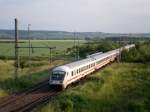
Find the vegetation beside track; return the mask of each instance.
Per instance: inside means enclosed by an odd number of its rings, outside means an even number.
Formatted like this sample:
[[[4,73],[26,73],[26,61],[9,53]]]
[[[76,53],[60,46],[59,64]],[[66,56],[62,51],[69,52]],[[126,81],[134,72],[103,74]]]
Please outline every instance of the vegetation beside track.
[[[47,104],[39,107],[33,111],[46,112],[74,112],[78,111],[87,112],[110,112],[114,111],[119,112],[124,112],[128,111],[137,112],[137,111],[141,112],[145,111],[146,112],[150,111],[149,107],[150,103],[149,89],[150,85],[150,68],[150,64],[146,59],[145,64],[140,63],[144,61],[135,61],[133,60],[136,53],[129,52],[125,51],[122,55],[122,61],[131,63],[126,63],[118,64],[116,63],[106,68],[100,72],[95,74],[80,82],[79,86],[70,89],[60,96],[56,98],[56,100]],[[21,62],[21,68],[23,68],[19,70],[19,80],[13,80],[13,73],[14,69],[13,65],[13,61],[4,60],[0,62],[0,97],[11,93],[20,91],[30,87],[45,78],[49,76],[48,69],[53,67],[61,63],[64,63],[64,61],[58,63],[57,61],[50,66],[47,61],[39,60],[39,57],[36,61],[35,59],[33,64],[32,62],[32,68],[28,70],[28,64],[25,60]],[[139,55],[149,57],[148,51],[149,49],[149,44],[145,45],[141,45],[136,49],[139,54],[143,51],[142,54],[146,54],[146,55]],[[120,45],[115,44],[109,46],[103,44],[100,48],[105,51],[116,48]],[[98,49],[97,44],[96,47],[92,47],[92,45],[89,47],[94,52]],[[84,56],[92,51],[88,50],[84,52]],[[128,54],[124,56],[132,57],[131,59],[127,57],[123,58],[124,54]],[[141,51],[139,49],[144,46]],[[138,60],[141,58],[136,58]],[[104,45],[104,49],[103,46]]]
[[[137,44],[136,48],[131,49],[131,51],[124,51],[122,54],[122,63],[115,63],[110,66],[108,66],[101,71],[88,77],[87,79],[80,82],[79,81],[80,84],[76,87],[66,90],[62,95],[57,97],[53,102],[50,102],[45,105],[42,105],[34,109],[33,112],[63,112],[61,111],[68,112],[122,112],[149,112],[150,110],[150,76],[150,62],[149,58],[150,58],[149,50],[150,44],[146,43],[147,44]]]
[[[88,77],[87,79],[80,82],[79,86],[66,90],[61,96],[57,97],[54,101],[47,104],[39,107],[33,110],[33,112],[86,112],[114,112],[112,111],[119,112],[149,112],[150,110],[150,106],[149,108],[150,102],[150,88],[149,90],[150,84],[150,64],[126,63],[115,63],[105,68],[101,71],[95,74]]]
[[[128,50],[124,50],[122,53],[122,61],[125,62],[132,62],[141,63],[145,63],[150,62],[150,42],[142,44],[136,44],[136,47],[131,49],[132,50],[126,51]]]
[[[6,43],[4,42],[0,44],[0,69],[0,97],[7,95],[8,95],[11,93],[18,92],[30,87],[37,83],[43,79],[47,78],[49,75],[49,70],[54,67],[68,62],[70,61],[68,60],[72,60],[70,56],[65,55],[66,49],[73,46],[74,41],[72,40],[32,40],[31,42],[33,47],[34,46],[47,46],[51,47],[55,46],[57,47],[56,49],[52,51],[52,57],[53,63],[51,64],[49,64],[49,49],[32,49],[32,51],[31,56],[32,54],[31,61],[31,68],[29,69],[28,53],[28,49],[21,49],[19,50],[20,62],[20,67],[18,77],[19,77],[18,80],[14,80],[14,60],[13,62],[14,56],[14,43],[10,42],[9,44],[8,42]],[[19,46],[28,46],[28,41],[26,40],[20,40]],[[84,43],[84,41],[80,41],[80,44]]]
[[[42,61],[42,62],[39,61],[38,64],[36,61],[34,64],[34,68],[33,65],[30,69],[27,67],[20,69],[19,70],[18,80],[15,80],[14,77],[14,68],[13,66],[14,62],[12,61],[4,61],[0,60],[0,97],[8,95],[12,93],[21,91],[26,89],[49,77],[49,73],[50,69],[56,66],[61,65],[65,63],[67,63],[67,61],[63,60],[59,60],[55,61],[51,64],[49,64],[47,63]],[[41,64],[40,66],[40,62],[41,63],[45,63],[45,65]]]
[[[74,55],[78,53],[76,52],[79,52],[79,56],[82,58],[84,58],[88,55],[98,52],[105,52],[116,49],[122,46],[122,44],[117,43],[119,42],[108,41],[102,40],[99,40],[95,41],[89,41],[88,43],[88,41],[84,44],[76,47],[72,46],[74,47],[67,49],[67,53],[68,51],[71,55],[75,56]]]

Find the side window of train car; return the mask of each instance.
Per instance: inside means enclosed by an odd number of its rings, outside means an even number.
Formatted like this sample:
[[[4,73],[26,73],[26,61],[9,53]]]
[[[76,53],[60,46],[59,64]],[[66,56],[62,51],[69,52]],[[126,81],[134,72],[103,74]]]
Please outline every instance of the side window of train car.
[[[75,74],[75,69],[73,72],[73,77]]]
[[[71,74],[73,77],[73,70]]]

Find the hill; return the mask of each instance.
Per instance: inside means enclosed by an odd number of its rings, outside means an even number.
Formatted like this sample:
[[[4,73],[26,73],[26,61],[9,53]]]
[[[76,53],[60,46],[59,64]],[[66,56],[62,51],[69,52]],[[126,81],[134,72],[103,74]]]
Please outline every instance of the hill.
[[[134,34],[125,34],[115,33],[111,33],[95,32],[79,32],[73,33],[75,32],[59,31],[30,31],[30,37],[33,39],[59,39],[63,40],[61,39],[73,39],[75,35],[81,39],[90,38],[97,38],[112,37],[123,37],[121,36],[130,37],[150,37],[150,33],[146,33]],[[0,39],[13,39],[14,37],[14,30],[0,30]],[[28,31],[22,30],[21,31],[20,29],[19,34],[20,39],[27,39],[28,37]]]
[[[84,39],[86,37],[96,37],[103,34],[104,33],[98,32],[99,33],[93,32],[79,32],[73,33],[75,32],[58,31],[30,31],[30,34],[29,34],[32,39],[73,39],[75,34],[77,38],[78,37],[81,37],[79,38]],[[12,30],[0,30],[0,39],[13,39],[14,37],[14,31]],[[27,39],[28,37],[28,31],[22,30],[20,30],[19,33],[19,37],[22,39]]]

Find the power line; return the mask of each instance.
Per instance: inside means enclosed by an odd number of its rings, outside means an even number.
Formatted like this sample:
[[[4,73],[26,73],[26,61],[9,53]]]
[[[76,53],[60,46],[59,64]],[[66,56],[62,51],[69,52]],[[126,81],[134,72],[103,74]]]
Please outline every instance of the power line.
[[[51,64],[52,60],[52,53],[51,55],[52,49],[54,49],[57,47],[42,47],[38,46],[34,47],[31,45],[30,30],[30,26],[32,25],[28,24],[28,31],[29,45],[24,47],[20,46],[19,45],[19,38],[18,34],[19,36],[18,29],[18,21],[16,17],[15,20],[15,71],[14,76],[15,74],[15,79],[18,79],[18,70],[20,66],[19,57],[19,49],[29,49],[29,69],[31,65],[30,60],[31,62],[31,47],[33,51],[33,48],[43,48],[41,49],[45,48],[51,50],[49,51],[50,53],[50,57],[49,55],[50,62]]]

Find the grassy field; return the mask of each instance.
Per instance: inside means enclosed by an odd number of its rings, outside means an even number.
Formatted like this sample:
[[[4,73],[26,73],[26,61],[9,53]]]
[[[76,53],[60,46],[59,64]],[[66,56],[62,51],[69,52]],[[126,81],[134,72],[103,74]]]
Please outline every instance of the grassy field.
[[[19,75],[19,80],[17,81],[14,80],[14,61],[12,60],[7,60],[7,58],[8,57],[13,57],[14,55],[14,43],[12,43],[8,40],[1,40],[0,45],[0,57],[1,57],[6,57],[6,59],[4,58],[1,59],[0,62],[0,97],[7,95],[13,92],[17,92],[25,89],[40,81],[45,78],[49,76],[49,72],[48,70],[59,65],[69,62],[71,57],[67,58],[69,57],[65,58],[64,52],[65,54],[66,49],[71,47],[74,45],[74,41],[72,40],[64,40],[66,41],[60,40],[31,40],[32,46],[47,46],[51,47],[56,46],[56,50],[53,51],[53,57],[56,57],[57,55],[62,56],[58,58],[53,60],[52,64],[49,64],[49,57],[48,59],[49,54],[49,50],[47,49],[34,49],[33,54],[32,52],[32,57],[39,57],[35,60],[32,60],[31,63],[31,67],[30,69],[28,68],[29,64],[28,65],[28,60],[21,58],[28,55],[28,49],[20,49],[20,64]],[[26,40],[21,40],[19,44],[19,46],[28,46],[28,41]],[[83,44],[84,42],[85,41],[80,41],[80,44]],[[47,58],[42,58],[40,57],[45,57]],[[65,59],[60,59],[63,58]],[[30,81],[29,79],[30,77]]]
[[[65,53],[66,49],[72,47],[74,45],[74,41],[72,40],[32,40],[31,42],[33,47],[35,46],[39,46],[44,47],[42,46],[46,47],[44,46],[48,47],[47,46],[51,47],[55,47],[57,48],[53,51],[53,55],[55,55],[60,54],[60,55]],[[2,43],[4,42],[0,43],[0,56],[14,56],[14,43]],[[43,49],[37,48],[39,49],[34,49],[32,55],[33,56],[37,56],[48,57],[49,55],[49,49]],[[28,56],[28,49],[20,49],[20,56]],[[28,46],[28,41],[26,40],[21,40],[19,44],[19,46]],[[86,41],[80,40],[80,44],[82,44]],[[0,40],[3,41],[7,41],[5,40]]]
[[[33,110],[33,112],[149,112],[150,110],[150,64],[127,63],[117,64],[119,63],[115,63],[110,66],[105,68],[94,75],[89,76],[87,79],[82,81],[79,86],[70,89],[65,91],[62,95],[57,97],[53,102],[49,102],[48,104],[44,104],[40,106]]]

